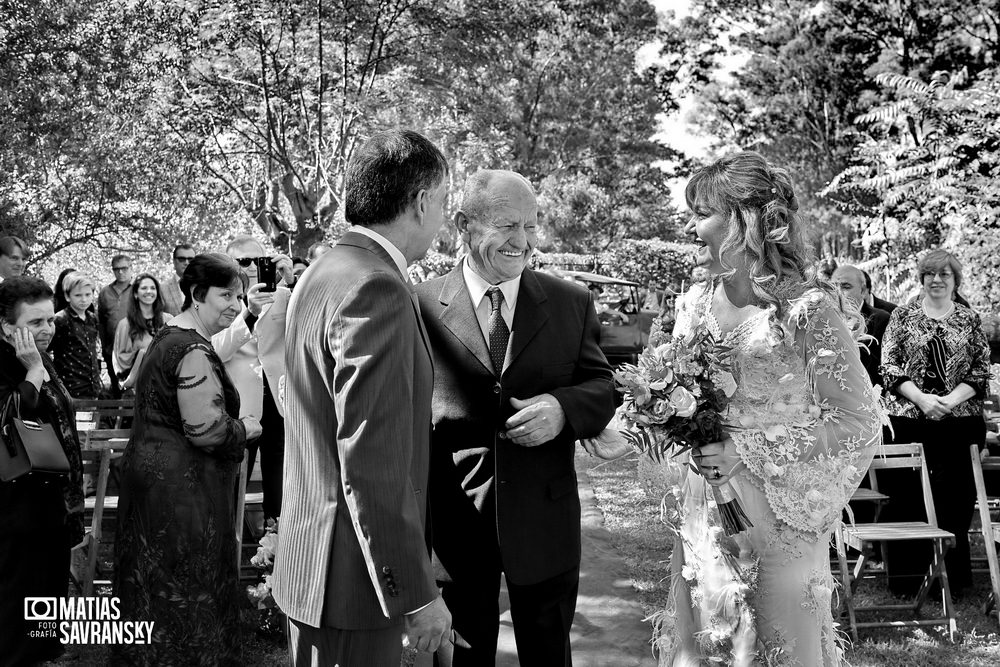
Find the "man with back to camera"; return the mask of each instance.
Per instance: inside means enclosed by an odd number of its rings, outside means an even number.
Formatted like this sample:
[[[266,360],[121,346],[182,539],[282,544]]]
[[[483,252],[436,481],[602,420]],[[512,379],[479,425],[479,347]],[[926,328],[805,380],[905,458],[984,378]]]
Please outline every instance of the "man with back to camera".
[[[455,223],[470,253],[446,276],[418,284],[415,288],[434,351],[433,439],[430,487],[434,552],[447,574],[442,593],[454,616],[454,628],[472,647],[454,647],[453,665],[491,665],[495,662],[499,625],[499,595],[501,572],[506,578],[519,660],[522,667],[571,665],[569,634],[575,612],[581,552],[580,504],[574,465],[575,440],[597,436],[612,417],[615,406],[612,372],[599,346],[600,326],[593,301],[584,286],[526,268],[537,238],[537,205],[534,191],[527,179],[511,171],[481,170],[468,179]]]
[[[433,370],[430,349],[405,268],[424,255],[444,220],[448,166],[443,154],[418,132],[396,130],[375,135],[354,152],[345,175],[345,217],[353,225],[334,247],[314,261],[295,289],[288,312],[284,513],[281,519],[281,555],[275,562],[273,597],[289,619],[289,649],[292,665],[399,667],[402,642],[428,653],[453,640],[450,614],[435,585],[426,533],[431,401]]]

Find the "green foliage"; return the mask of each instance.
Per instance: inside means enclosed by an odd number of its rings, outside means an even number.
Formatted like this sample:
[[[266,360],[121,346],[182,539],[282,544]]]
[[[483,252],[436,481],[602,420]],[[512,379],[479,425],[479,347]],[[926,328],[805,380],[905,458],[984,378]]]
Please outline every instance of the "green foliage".
[[[899,75],[881,75],[876,79],[890,90],[895,100],[859,117],[858,123],[867,130],[867,138],[857,150],[856,163],[833,180],[829,189],[855,204],[864,247],[872,254],[885,254],[911,271],[916,252],[935,245],[953,250],[966,267],[962,292],[974,305],[988,310],[1000,301],[1000,267],[995,255],[1000,243],[1000,184],[1000,73],[996,69],[984,71],[970,86],[965,70],[952,75],[942,72],[925,81]]]
[[[685,281],[689,281],[689,275],[694,266],[693,258],[697,247],[692,244],[684,244],[653,239],[645,240],[625,240],[614,243],[600,255],[597,271],[608,275],[633,281],[645,286],[651,280],[658,286],[678,290]]]

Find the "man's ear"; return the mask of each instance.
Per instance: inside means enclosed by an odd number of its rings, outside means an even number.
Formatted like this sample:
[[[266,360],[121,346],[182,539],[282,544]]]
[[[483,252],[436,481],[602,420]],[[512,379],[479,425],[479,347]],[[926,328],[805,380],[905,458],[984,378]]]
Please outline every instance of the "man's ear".
[[[421,226],[423,225],[423,221],[429,210],[430,202],[430,195],[429,191],[425,189],[419,190],[414,198],[414,211],[418,221]]]
[[[455,225],[460,235],[464,237],[469,234],[469,220],[467,216],[463,211],[460,210],[455,213],[454,220]]]

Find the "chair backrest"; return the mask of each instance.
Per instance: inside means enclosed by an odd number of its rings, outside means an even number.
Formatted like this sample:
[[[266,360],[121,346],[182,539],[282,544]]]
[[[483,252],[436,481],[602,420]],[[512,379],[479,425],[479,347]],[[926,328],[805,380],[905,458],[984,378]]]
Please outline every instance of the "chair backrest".
[[[120,450],[125,449],[131,434],[131,429],[95,429],[81,433],[81,451]]]
[[[869,473],[873,489],[877,490],[877,482],[876,471],[888,469],[919,469],[923,500],[928,523],[933,526],[938,526],[926,461],[921,443],[903,443],[901,444],[883,444],[878,447],[871,465]]]
[[[105,419],[114,428],[122,428],[124,419],[134,416],[134,398],[124,399],[74,399],[78,431],[88,431],[101,427],[101,420]]]

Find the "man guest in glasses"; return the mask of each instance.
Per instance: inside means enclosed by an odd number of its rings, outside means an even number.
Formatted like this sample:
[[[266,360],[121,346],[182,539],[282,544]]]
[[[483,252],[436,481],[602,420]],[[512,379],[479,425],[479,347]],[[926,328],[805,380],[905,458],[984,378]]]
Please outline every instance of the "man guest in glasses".
[[[131,260],[128,256],[120,254],[112,258],[111,267],[114,277],[113,281],[101,289],[98,298],[98,307],[97,312],[103,359],[110,378],[112,395],[117,398],[121,395],[121,389],[119,379],[113,369],[114,343],[115,334],[119,321],[125,317],[130,294],[129,288],[132,280],[131,267]]]
[[[276,274],[288,284],[295,283],[291,259],[287,255],[267,253],[259,241],[249,235],[239,235],[227,245],[226,254],[236,260],[247,277],[246,304],[241,313],[228,328],[213,336],[213,345],[238,391],[241,399],[240,418],[251,414],[261,422],[262,434],[257,440],[248,443],[248,476],[252,472],[259,449],[260,456],[264,514],[266,518],[278,518],[281,510],[284,445],[284,408],[281,400],[280,389],[284,373],[284,330],[290,290],[280,283],[274,291],[267,291],[265,284],[258,281],[256,258],[270,257],[276,267]]]
[[[174,275],[161,281],[162,298],[164,303],[164,312],[175,316],[181,312],[184,298],[180,288],[179,282],[187,266],[197,253],[191,243],[179,243],[174,249],[172,254]]]

